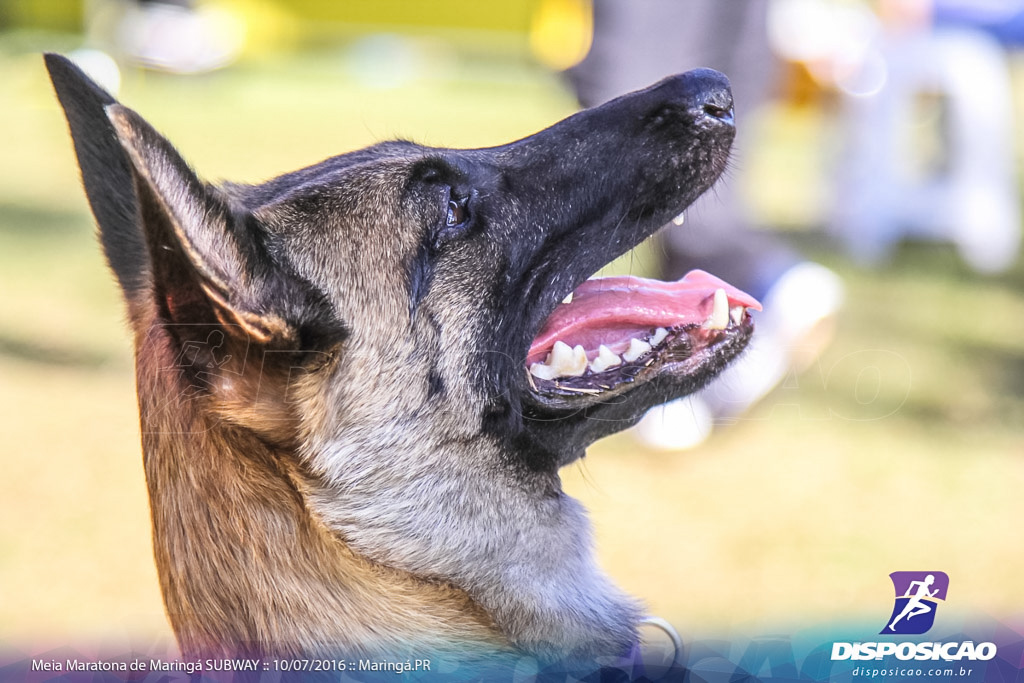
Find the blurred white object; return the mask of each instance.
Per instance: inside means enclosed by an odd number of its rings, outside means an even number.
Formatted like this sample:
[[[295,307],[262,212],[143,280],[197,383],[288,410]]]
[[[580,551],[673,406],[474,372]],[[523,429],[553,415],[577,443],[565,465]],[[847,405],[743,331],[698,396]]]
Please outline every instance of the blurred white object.
[[[847,140],[838,171],[833,228],[855,257],[867,262],[883,260],[902,237],[912,237],[955,243],[967,264],[982,272],[998,272],[1013,265],[1020,245],[1020,210],[1014,157],[1011,82],[1005,53],[997,41],[980,32],[962,29],[938,29],[881,40],[863,62],[865,68],[841,81]],[[939,112],[941,166],[929,173],[913,172],[915,156],[921,154],[911,146],[914,107],[924,98],[931,98]]]
[[[819,82],[829,82],[836,76],[832,71],[835,66],[861,60],[879,32],[879,20],[867,6],[855,3],[814,0],[774,0],[769,6],[767,29],[771,47],[776,54],[789,61],[805,64]]]
[[[801,262],[787,270],[773,285],[763,299],[763,312],[755,317],[755,333],[746,351],[701,393],[651,409],[635,428],[635,436],[648,447],[663,450],[683,450],[698,445],[709,436],[716,420],[732,420],[759,401],[784,379],[790,371],[801,371],[817,358],[834,336],[835,323],[844,298],[844,288],[838,276],[826,267],[813,262]]]
[[[689,396],[650,409],[632,431],[636,438],[649,448],[660,450],[682,450],[695,447],[707,439],[713,429],[713,416],[704,401],[698,396]]]
[[[118,95],[121,85],[121,72],[116,61],[108,54],[100,50],[95,49],[83,48],[68,54],[69,58],[91,78],[110,94],[115,97]]]
[[[117,39],[120,48],[130,59],[149,67],[184,74],[201,73],[226,66],[237,58],[244,44],[244,24],[230,12],[216,7],[204,6],[195,9],[157,2],[131,5],[120,23]]]

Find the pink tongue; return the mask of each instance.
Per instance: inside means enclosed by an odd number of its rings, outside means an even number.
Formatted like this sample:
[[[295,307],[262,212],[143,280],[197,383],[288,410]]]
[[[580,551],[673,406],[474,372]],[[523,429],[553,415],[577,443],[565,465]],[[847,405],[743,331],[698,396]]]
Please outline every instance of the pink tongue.
[[[611,346],[659,327],[671,327],[705,322],[712,313],[714,294],[717,289],[724,289],[729,301],[729,307],[742,306],[761,311],[761,304],[754,298],[724,281],[702,270],[693,270],[677,281],[670,282],[627,276],[610,277],[585,281],[575,290],[571,304],[560,304],[549,317],[530,347],[527,364],[543,361],[556,341],[561,340],[570,346],[581,345],[589,352],[595,352],[599,344]]]

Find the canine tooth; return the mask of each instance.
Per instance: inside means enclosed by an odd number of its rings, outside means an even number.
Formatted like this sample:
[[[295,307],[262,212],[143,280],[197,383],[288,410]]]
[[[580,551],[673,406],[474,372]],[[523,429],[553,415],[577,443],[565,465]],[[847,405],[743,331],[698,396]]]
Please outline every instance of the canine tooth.
[[[573,292],[571,292],[562,300],[561,304],[569,304],[572,302],[573,298]]]
[[[668,335],[668,330],[664,328],[660,327],[655,330],[654,335],[650,339],[650,344],[653,346],[657,346],[661,344],[665,339]]]
[[[680,226],[684,224],[685,216],[685,210],[676,215],[672,220],[673,224]]]
[[[714,294],[714,301],[713,310],[711,315],[704,325],[705,328],[715,330],[725,329],[728,325],[729,317],[728,297],[724,289],[718,288]]]
[[[743,318],[745,307],[741,306],[735,306],[730,309],[730,315],[731,319],[734,324],[740,324]]]
[[[631,339],[629,348],[622,354],[622,358],[628,362],[633,362],[651,350],[651,345],[644,341],[635,338]]]
[[[598,373],[602,372],[611,367],[619,365],[622,361],[620,357],[612,352],[604,345],[600,345],[598,355],[590,364],[590,368],[593,372]]]

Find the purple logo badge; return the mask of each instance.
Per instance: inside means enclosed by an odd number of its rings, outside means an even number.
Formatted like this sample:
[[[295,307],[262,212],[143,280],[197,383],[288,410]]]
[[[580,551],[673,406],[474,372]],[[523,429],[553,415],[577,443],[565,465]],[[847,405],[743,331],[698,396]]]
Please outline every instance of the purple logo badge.
[[[895,589],[895,605],[886,626],[879,634],[891,634],[914,635],[926,633],[933,625],[936,613],[938,601],[945,601],[949,583],[948,575],[939,571],[902,571],[889,574]]]

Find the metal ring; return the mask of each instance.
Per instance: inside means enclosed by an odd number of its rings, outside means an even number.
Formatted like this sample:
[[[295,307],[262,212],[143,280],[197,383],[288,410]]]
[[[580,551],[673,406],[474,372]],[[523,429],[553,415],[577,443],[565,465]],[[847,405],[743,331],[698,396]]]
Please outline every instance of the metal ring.
[[[672,643],[674,648],[673,662],[680,664],[682,663],[683,645],[682,639],[672,625],[666,620],[660,617],[648,616],[641,619],[639,625],[649,625],[661,630],[668,636]]]

